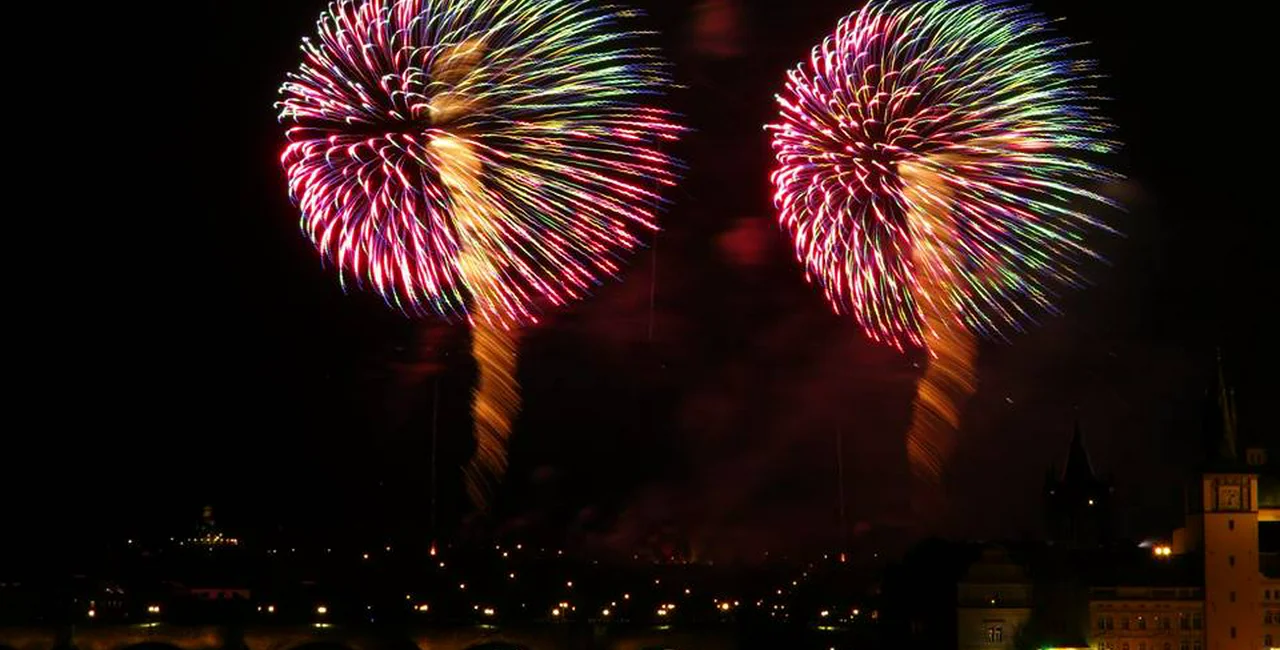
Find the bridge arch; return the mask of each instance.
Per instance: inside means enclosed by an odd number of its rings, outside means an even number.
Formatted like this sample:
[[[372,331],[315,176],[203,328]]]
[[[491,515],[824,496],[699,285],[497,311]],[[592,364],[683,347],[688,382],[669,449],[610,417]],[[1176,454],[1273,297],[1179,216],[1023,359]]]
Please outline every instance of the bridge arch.
[[[347,640],[312,639],[289,647],[285,650],[363,650]]]
[[[181,646],[168,641],[152,641],[148,640],[119,646],[117,650],[183,650]]]
[[[215,626],[204,626],[190,627],[162,625],[157,627],[121,626],[77,630],[71,641],[76,650],[220,650],[225,646],[223,632]]]

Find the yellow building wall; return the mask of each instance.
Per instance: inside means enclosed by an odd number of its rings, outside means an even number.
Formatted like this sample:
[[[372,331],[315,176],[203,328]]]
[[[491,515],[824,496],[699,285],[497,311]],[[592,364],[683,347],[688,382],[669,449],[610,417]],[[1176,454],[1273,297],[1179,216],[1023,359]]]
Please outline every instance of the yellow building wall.
[[[957,611],[958,646],[960,650],[1011,650],[1015,648],[1018,635],[1030,619],[1031,612],[1030,608],[969,608],[961,607]],[[991,633],[997,626],[1000,631],[999,639],[993,639]]]
[[[1264,578],[1262,582],[1263,592],[1262,599],[1264,648],[1275,647],[1280,647],[1280,580],[1268,579]]]
[[[1264,615],[1261,602],[1263,594],[1262,579],[1260,571],[1258,519],[1256,509],[1257,476],[1225,477],[1222,480],[1237,480],[1246,483],[1244,510],[1233,512],[1207,512],[1202,516],[1204,532],[1206,650],[1244,650],[1263,647],[1264,637],[1263,629]],[[1216,481],[1207,477],[1204,482],[1207,499],[1215,498],[1210,492]]]
[[[1196,600],[1125,599],[1092,601],[1090,605],[1090,649],[1095,650],[1206,650],[1204,627],[1203,602]]]

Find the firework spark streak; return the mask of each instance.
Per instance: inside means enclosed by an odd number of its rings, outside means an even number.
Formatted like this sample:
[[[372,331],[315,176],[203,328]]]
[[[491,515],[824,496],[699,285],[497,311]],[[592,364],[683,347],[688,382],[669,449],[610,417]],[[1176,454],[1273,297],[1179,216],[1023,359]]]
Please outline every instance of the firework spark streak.
[[[644,34],[624,28],[634,11],[578,0],[338,0],[319,18],[319,40],[304,40],[302,65],[283,85],[278,105],[289,141],[281,157],[306,235],[336,268],[344,288],[350,281],[378,292],[392,306],[411,315],[434,314],[471,323],[479,378],[473,406],[478,450],[467,476],[473,499],[505,469],[505,441],[520,401],[515,379],[516,328],[537,322],[539,310],[581,297],[606,276],[617,274],[623,255],[641,245],[641,234],[655,229],[663,188],[674,184],[678,164],[661,150],[682,132],[671,113],[653,105],[671,84],[667,66],[655,50],[634,44]]]
[[[805,62],[789,73],[778,122],[768,125],[778,165],[772,176],[781,225],[793,238],[796,255],[837,312],[851,314],[871,337],[897,348],[924,347],[930,360],[919,386],[907,448],[916,474],[938,477],[958,425],[963,402],[975,390],[976,335],[1001,339],[1052,307],[1061,290],[1081,285],[1080,262],[1095,256],[1084,243],[1090,232],[1109,230],[1085,210],[1110,202],[1087,187],[1118,178],[1092,160],[1116,149],[1109,122],[1101,115],[1093,63],[1071,57],[1072,43],[1054,35],[1047,19],[1027,9],[997,1],[937,0],[902,2],[876,0],[844,19]]]

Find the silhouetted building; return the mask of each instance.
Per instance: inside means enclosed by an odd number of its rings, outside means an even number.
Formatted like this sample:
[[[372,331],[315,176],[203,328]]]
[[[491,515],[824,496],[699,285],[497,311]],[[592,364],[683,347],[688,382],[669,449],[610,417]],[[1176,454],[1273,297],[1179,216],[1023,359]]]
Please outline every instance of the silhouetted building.
[[[1113,488],[1109,482],[1098,477],[1085,447],[1081,428],[1077,417],[1065,464],[1060,472],[1051,471],[1045,486],[1045,507],[1048,537],[1051,543],[1079,548],[1095,548],[1112,542],[1112,506]]]

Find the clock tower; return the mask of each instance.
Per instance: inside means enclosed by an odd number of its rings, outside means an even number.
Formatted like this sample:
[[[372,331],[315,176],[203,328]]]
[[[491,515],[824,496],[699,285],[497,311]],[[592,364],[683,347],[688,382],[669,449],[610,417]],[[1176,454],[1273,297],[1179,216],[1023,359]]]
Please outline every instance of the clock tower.
[[[1216,457],[1202,471],[1197,485],[1190,490],[1188,523],[1194,537],[1198,537],[1204,560],[1205,632],[1206,650],[1231,650],[1262,647],[1263,639],[1262,577],[1260,570],[1259,543],[1258,475],[1255,469],[1243,462],[1238,453],[1234,400],[1225,385],[1220,366],[1217,407],[1221,421],[1213,427],[1220,430]]]

